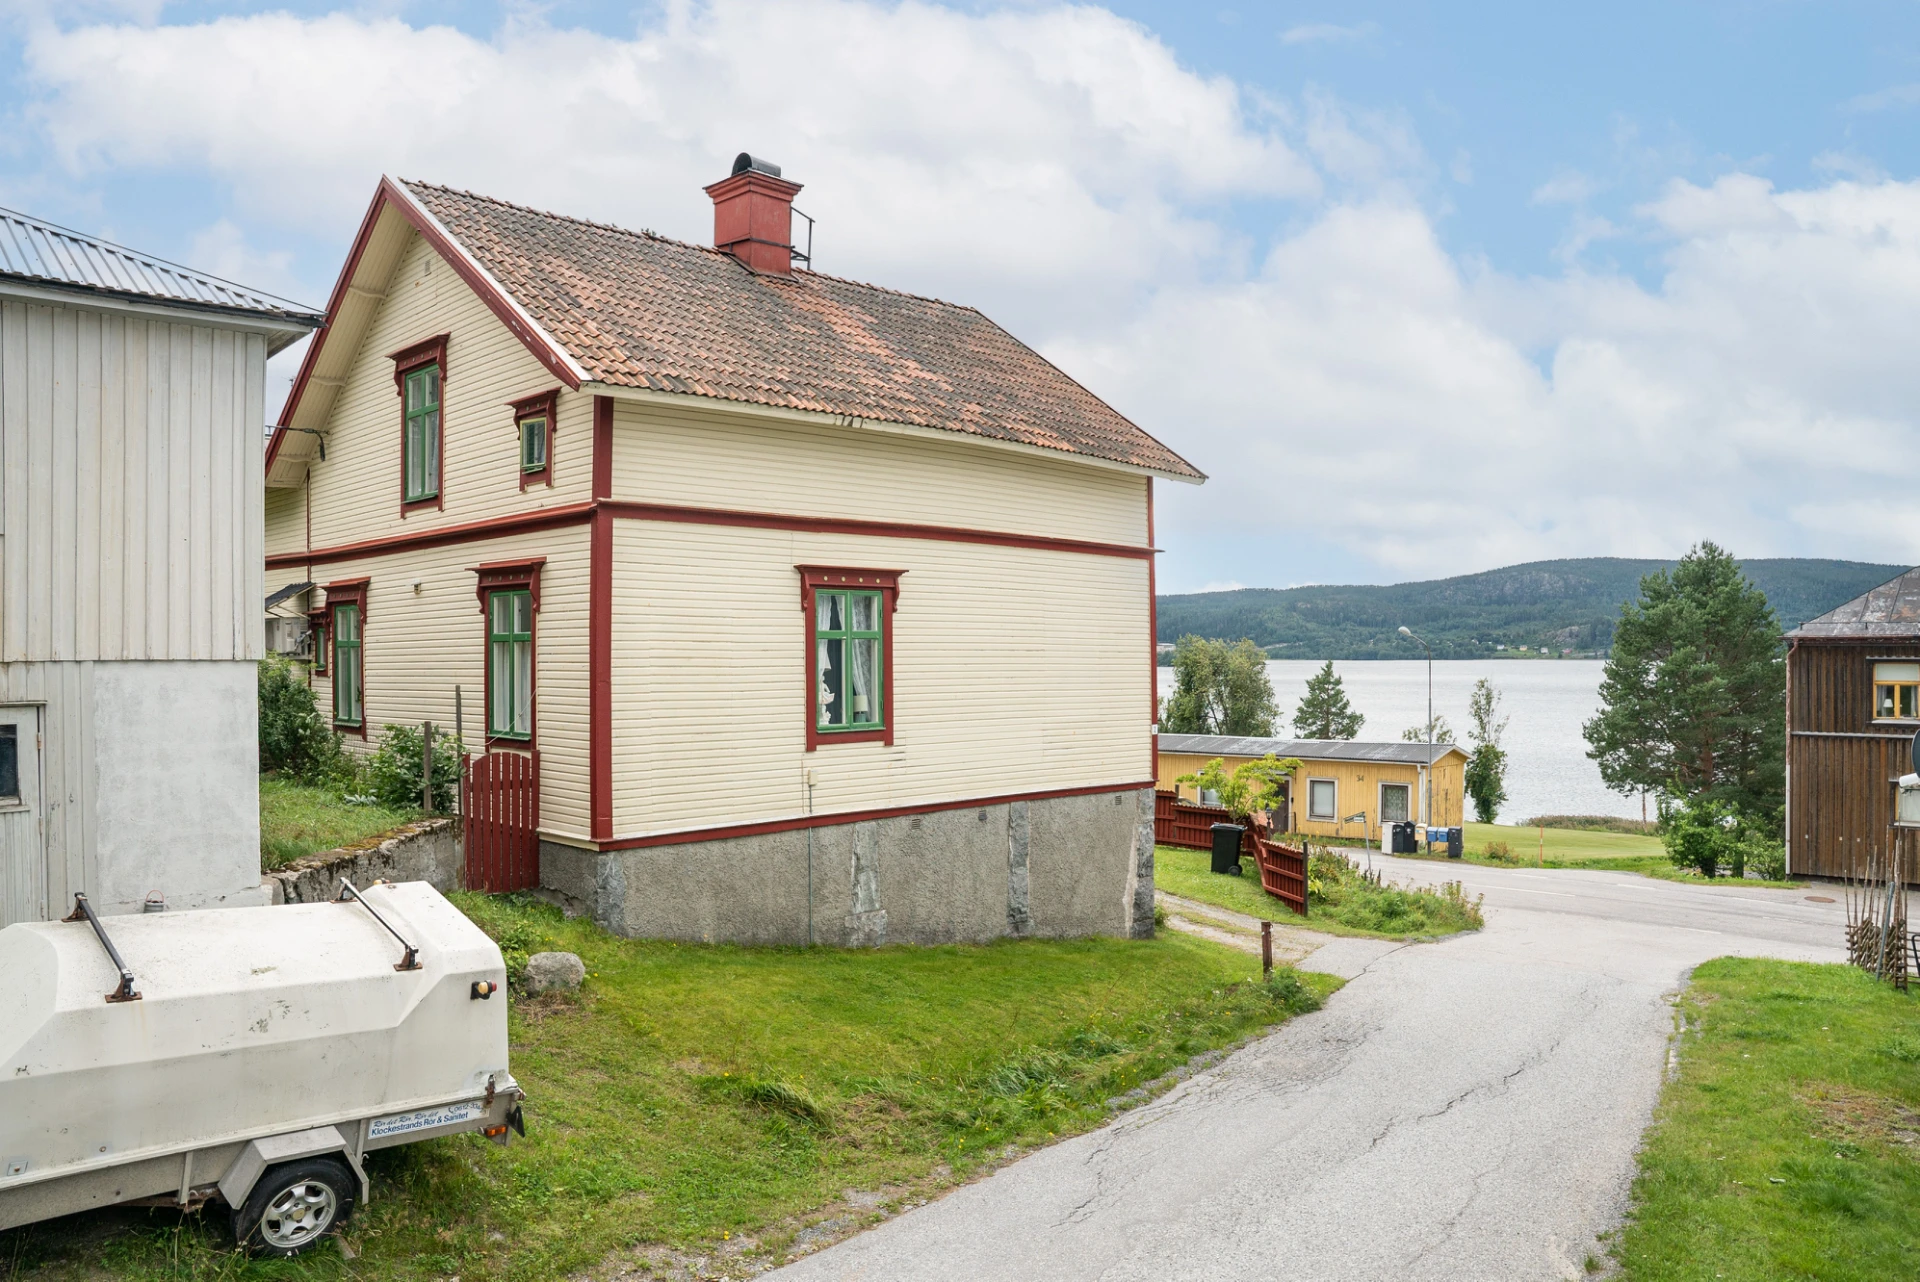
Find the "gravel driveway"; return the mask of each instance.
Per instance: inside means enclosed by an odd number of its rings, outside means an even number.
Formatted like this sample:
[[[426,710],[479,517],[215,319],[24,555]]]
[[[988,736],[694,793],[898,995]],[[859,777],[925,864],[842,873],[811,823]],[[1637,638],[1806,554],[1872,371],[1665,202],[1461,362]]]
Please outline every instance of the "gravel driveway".
[[[1729,953],[1840,961],[1841,906],[1808,899],[1826,893],[1690,886],[1613,873],[1513,870],[1375,858],[1393,880],[1461,879],[1487,899],[1487,929],[1430,945],[1334,940],[1298,964],[1350,977],[1323,1012],[1301,1018],[1104,1128],[1037,1153],[951,1195],[767,1276],[788,1280],[1070,1280],[1277,1279],[1496,1282],[1578,1277],[1624,1210],[1634,1151],[1659,1091],[1672,1023],[1670,998],[1694,964]]]

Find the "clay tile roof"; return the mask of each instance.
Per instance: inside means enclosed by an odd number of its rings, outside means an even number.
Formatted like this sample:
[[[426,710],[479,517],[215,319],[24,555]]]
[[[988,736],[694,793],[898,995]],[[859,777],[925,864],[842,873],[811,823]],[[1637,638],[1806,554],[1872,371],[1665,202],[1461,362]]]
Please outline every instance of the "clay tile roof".
[[[594,380],[616,385],[902,423],[1069,452],[1197,479],[1202,473],[973,308],[804,271],[785,277],[758,275],[718,250],[530,209],[444,187],[405,181],[404,188],[561,344]]]
[[[1913,569],[1832,610],[1805,623],[1787,634],[1790,638],[1808,639],[1829,638],[1911,638],[1920,635],[1920,569]]]

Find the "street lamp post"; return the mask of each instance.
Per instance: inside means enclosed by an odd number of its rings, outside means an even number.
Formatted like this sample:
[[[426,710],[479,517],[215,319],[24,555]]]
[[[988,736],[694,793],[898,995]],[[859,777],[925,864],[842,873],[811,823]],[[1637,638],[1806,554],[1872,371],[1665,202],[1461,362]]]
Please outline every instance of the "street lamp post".
[[[1429,827],[1434,816],[1433,809],[1434,724],[1432,690],[1432,666],[1433,658],[1430,645],[1404,625],[1397,630],[1400,634],[1420,643],[1427,652],[1427,708],[1426,739],[1429,750],[1425,773],[1427,788],[1425,815]]]

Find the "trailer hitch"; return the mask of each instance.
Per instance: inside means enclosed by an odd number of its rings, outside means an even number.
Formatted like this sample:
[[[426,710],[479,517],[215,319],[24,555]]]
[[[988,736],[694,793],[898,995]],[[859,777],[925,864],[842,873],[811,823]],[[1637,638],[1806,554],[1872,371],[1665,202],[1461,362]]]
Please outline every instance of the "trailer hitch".
[[[143,1000],[142,995],[134,989],[135,978],[107,934],[84,893],[76,892],[74,910],[61,921],[69,923],[84,921],[90,925],[120,975],[120,984],[114,991],[105,995],[105,1002],[118,1003]]]
[[[360,903],[404,948],[404,956],[393,968],[397,971],[411,971],[423,968],[418,958],[419,950],[396,930],[362,895],[349,879],[342,877],[339,892],[334,902],[343,903],[351,899]]]

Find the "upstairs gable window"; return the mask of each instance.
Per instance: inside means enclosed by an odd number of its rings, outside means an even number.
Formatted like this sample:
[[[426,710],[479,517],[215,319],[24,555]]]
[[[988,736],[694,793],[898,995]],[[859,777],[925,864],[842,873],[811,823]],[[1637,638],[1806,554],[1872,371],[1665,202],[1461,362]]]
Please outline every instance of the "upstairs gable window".
[[[557,388],[509,403],[514,415],[520,489],[536,484],[552,485],[552,456],[557,417],[557,404],[559,392]]]
[[[1879,720],[1920,720],[1920,662],[1880,662],[1874,664],[1874,719]]]
[[[427,505],[442,507],[442,477],[445,431],[442,400],[447,379],[447,335],[441,334],[393,353],[396,386],[402,400],[402,513]]]

